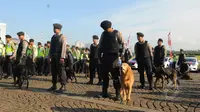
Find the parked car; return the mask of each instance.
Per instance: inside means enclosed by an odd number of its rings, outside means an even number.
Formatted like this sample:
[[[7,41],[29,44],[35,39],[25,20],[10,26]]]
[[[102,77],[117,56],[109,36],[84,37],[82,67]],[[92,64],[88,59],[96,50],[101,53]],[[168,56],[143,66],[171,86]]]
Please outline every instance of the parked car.
[[[189,65],[190,69],[190,71],[197,72],[198,72],[198,68],[199,64],[198,59],[195,57],[186,57],[186,61]]]
[[[166,57],[164,61],[164,67],[166,68],[170,66],[173,61],[174,60],[169,57]]]
[[[136,59],[134,58],[132,59],[130,59],[128,63],[131,67],[133,69],[138,69],[138,65]]]

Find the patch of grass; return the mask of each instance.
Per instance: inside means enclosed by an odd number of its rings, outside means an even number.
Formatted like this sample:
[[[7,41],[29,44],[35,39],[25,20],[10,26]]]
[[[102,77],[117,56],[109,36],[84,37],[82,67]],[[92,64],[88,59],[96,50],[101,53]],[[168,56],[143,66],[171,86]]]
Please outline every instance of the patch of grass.
[[[200,55],[198,55],[196,56],[199,61],[200,59]]]

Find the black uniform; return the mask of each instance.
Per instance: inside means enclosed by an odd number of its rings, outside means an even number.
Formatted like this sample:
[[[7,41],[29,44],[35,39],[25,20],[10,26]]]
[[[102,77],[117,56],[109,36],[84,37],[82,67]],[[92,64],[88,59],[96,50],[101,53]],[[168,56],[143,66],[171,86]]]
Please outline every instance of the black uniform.
[[[16,55],[16,60],[17,66],[16,70],[17,68],[16,73],[17,71],[16,75],[17,74],[18,81],[21,82],[21,76],[23,75],[27,75],[26,70],[27,70],[26,63],[27,65],[26,60],[27,60],[26,51],[28,45],[28,41],[24,40],[21,40],[23,41],[19,41],[21,42],[19,43]],[[14,75],[14,81],[16,81],[16,77]]]
[[[100,74],[100,61],[98,55],[98,44],[97,46],[93,44],[91,44],[90,48],[90,52],[89,56],[90,62],[89,66],[90,68],[90,83],[94,84],[93,83],[93,80],[95,76],[96,71],[97,72],[99,80],[99,84],[102,80],[102,78]]]
[[[132,56],[130,51],[128,47],[125,51],[125,52],[124,56],[125,60],[124,59],[125,63],[129,63],[128,62],[131,57]]]
[[[185,59],[185,54],[181,53],[180,55],[179,53],[178,64],[180,67],[182,63],[183,63]]]
[[[137,42],[135,46],[135,50],[136,60],[138,64],[138,71],[140,74],[140,80],[141,86],[143,89],[145,85],[144,70],[146,70],[146,73],[147,75],[150,88],[152,88],[152,78],[153,80],[152,73],[152,53],[151,49],[152,49],[149,45],[147,41],[143,42],[144,43]]]
[[[161,46],[156,46],[154,50],[154,63],[155,67],[165,66],[164,65],[164,61],[166,53],[165,50],[165,46],[163,45]]]
[[[57,81],[57,77],[59,77],[61,85],[65,85],[66,83],[66,78],[65,63],[60,63],[60,59],[65,59],[66,57],[65,58],[66,52],[66,39],[62,34],[60,35],[54,35],[51,40],[50,54],[51,60],[51,65],[52,81],[53,85],[56,86]]]
[[[189,72],[190,70],[189,66],[185,61],[185,59],[182,64],[179,66],[181,66],[180,69],[180,74],[181,72],[182,79],[191,80],[193,79],[189,76]]]
[[[102,65],[102,69],[101,69],[103,77],[103,90],[102,95],[103,97],[107,97],[107,92],[109,81],[109,72],[111,73],[113,81],[113,84],[116,91],[116,97],[119,98],[120,86],[119,77],[121,73],[120,67],[114,67],[113,65],[114,61],[118,60],[119,56],[119,52],[122,51],[124,53],[123,44],[122,37],[120,33],[116,30],[112,31],[114,32],[110,32],[104,31],[102,34],[99,45],[99,55]],[[106,25],[104,26],[106,27],[108,26]],[[101,25],[102,27],[103,27],[103,25]],[[106,28],[102,28],[105,29],[107,29]],[[119,50],[122,49],[123,49],[123,50]]]

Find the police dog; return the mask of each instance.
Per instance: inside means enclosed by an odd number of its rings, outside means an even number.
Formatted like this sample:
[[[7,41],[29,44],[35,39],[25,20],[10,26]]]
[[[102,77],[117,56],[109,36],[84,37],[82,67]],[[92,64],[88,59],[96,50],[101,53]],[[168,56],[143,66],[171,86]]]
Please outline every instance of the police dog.
[[[174,87],[174,89],[176,89],[178,88],[178,85],[180,85],[177,75],[177,71],[175,69],[169,68],[158,67],[154,67],[153,71],[155,74],[156,79],[154,84],[154,88],[158,88],[156,86],[158,81],[161,79],[162,87],[163,90],[165,87],[165,80],[167,80],[167,85],[169,82],[170,79],[173,83]]]
[[[121,70],[122,68],[121,79],[121,91],[120,89],[121,100],[122,104],[124,101],[128,101],[127,102],[131,100],[130,96],[132,91],[132,87],[134,83],[134,75],[132,70],[130,66],[126,63],[122,63]]]
[[[173,82],[174,88],[174,89],[178,89],[178,87],[180,84],[180,83],[178,79],[178,75],[176,70],[174,69],[170,69],[170,73],[168,79],[167,77],[167,81],[169,84],[169,79]]]
[[[154,83],[154,88],[157,88],[157,86],[156,86],[158,81],[161,79],[162,83],[161,81],[162,85],[162,89],[164,89],[165,81],[165,75],[162,67],[153,67],[153,71],[155,75],[156,79]]]

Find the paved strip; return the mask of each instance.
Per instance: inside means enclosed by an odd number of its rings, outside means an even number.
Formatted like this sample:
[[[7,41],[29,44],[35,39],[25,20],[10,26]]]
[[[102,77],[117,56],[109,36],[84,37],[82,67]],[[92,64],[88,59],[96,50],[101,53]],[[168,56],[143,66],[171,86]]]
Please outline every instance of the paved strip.
[[[138,107],[125,105],[116,103],[108,102],[106,101],[96,100],[92,98],[87,98],[75,96],[70,96],[66,95],[56,94],[62,96],[62,97],[66,97],[70,99],[76,100],[80,100],[86,102],[97,103],[98,104],[105,105],[118,108],[129,110],[134,111],[151,112],[159,112],[161,111],[149,109]]]

